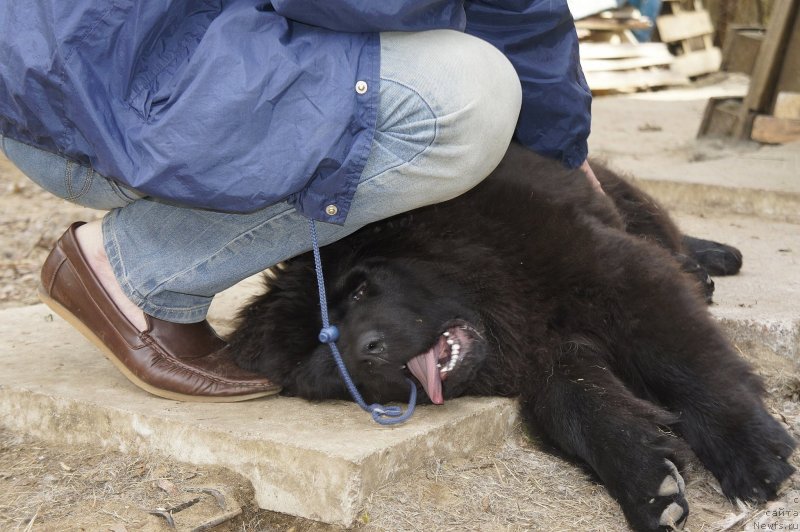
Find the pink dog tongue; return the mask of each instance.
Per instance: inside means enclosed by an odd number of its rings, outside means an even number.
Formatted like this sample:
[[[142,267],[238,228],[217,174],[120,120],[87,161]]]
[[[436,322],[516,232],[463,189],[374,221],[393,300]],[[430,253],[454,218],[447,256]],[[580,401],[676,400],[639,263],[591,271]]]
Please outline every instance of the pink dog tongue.
[[[434,404],[443,404],[442,383],[437,363],[436,349],[430,349],[430,350],[413,358],[407,363],[407,367],[411,372],[422,384],[428,396]]]

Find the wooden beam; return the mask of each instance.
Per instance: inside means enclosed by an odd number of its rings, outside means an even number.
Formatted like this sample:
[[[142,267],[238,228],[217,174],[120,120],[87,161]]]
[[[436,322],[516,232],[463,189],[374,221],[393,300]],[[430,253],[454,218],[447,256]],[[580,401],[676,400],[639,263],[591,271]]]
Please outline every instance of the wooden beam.
[[[776,91],[785,91],[800,92],[800,6],[795,9],[795,21],[785,48],[786,52],[782,62],[781,73],[778,80]]]
[[[800,119],[800,92],[780,92],[777,96],[775,105],[772,114],[777,118],[796,119]]]
[[[751,137],[750,127],[753,123],[751,117],[755,114],[768,113],[775,97],[777,79],[780,74],[781,63],[791,32],[796,20],[800,0],[776,0],[772,12],[766,34],[758,55],[751,78],[750,85],[742,107],[739,127],[736,133],[737,138],[746,139]]]
[[[722,60],[722,55],[719,48],[714,47],[706,50],[695,51],[675,57],[675,60],[671,66],[671,69],[685,76],[693,77],[718,71]]]
[[[796,119],[783,119],[768,115],[757,115],[753,121],[751,137],[755,141],[772,144],[778,144],[796,141],[800,140],[800,120]]]
[[[730,137],[735,130],[738,122],[740,108],[742,104],[742,98],[718,97],[711,97],[707,104],[698,134],[698,137],[712,137],[716,138],[725,137]]]
[[[576,28],[600,31],[617,31],[625,29],[648,29],[652,27],[652,23],[648,20],[636,19],[609,19],[601,17],[590,17],[574,21]]]
[[[752,73],[765,33],[763,28],[729,28],[723,51],[723,58],[721,69],[728,72],[739,72],[749,75]]]
[[[594,72],[609,71],[628,70],[656,66],[668,65],[672,63],[674,58],[670,53],[666,56],[649,58],[649,57],[604,60],[602,59],[585,59],[581,58],[581,65],[584,72]]]
[[[652,43],[630,44],[626,43],[616,44],[585,42],[580,42],[580,54],[581,60],[606,59],[620,59],[646,57],[651,58],[660,58],[673,57],[669,52],[667,46],[663,43]]]
[[[679,14],[671,15],[662,15],[656,19],[656,25],[658,29],[660,41],[670,43],[714,33],[714,28],[708,11],[695,11],[693,12],[683,12]]]
[[[592,91],[607,91],[614,90],[621,91],[664,86],[689,84],[688,78],[666,69],[638,70],[610,72],[592,72],[586,73],[587,83]]]

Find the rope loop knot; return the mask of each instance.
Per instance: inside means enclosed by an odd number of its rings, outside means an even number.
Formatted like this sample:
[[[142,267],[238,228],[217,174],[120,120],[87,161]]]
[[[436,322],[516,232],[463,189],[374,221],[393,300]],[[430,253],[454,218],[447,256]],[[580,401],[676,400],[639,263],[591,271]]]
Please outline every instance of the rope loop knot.
[[[330,326],[323,327],[320,331],[318,338],[320,342],[326,344],[337,341],[339,338],[339,332],[338,328],[334,325],[328,325]]]
[[[408,406],[405,412],[400,407],[392,405],[386,406],[379,404],[367,405],[358,391],[345,365],[335,341],[339,338],[339,331],[336,326],[330,324],[324,282],[321,257],[315,224],[313,219],[309,219],[309,223],[318,289],[320,305],[320,315],[322,323],[322,328],[318,336],[320,342],[328,345],[344,383],[354,401],[364,410],[370,413],[374,421],[382,425],[392,425],[402,423],[409,419],[413,414],[415,408],[417,396],[417,388],[414,382],[406,378],[411,390]]]

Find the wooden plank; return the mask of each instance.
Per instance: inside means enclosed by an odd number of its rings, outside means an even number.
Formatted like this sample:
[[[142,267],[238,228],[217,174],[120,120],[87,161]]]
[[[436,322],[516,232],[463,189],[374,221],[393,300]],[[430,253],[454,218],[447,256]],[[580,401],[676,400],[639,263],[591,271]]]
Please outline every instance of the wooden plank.
[[[617,44],[582,42],[580,45],[580,54],[581,60],[588,59],[620,59],[644,57],[656,58],[660,58],[668,56],[672,58],[665,43]]]
[[[666,56],[649,58],[648,57],[606,60],[598,59],[585,59],[581,58],[581,65],[584,73],[591,72],[629,70],[648,67],[670,65],[674,60],[674,56],[667,54]]]
[[[739,110],[742,104],[742,98],[716,97],[711,97],[707,104],[698,134],[698,137],[709,137],[718,138],[731,136],[736,129],[739,116]]]
[[[780,70],[781,62],[788,40],[789,34],[795,21],[799,0],[776,0],[770,19],[769,25],[757,59],[744,105],[743,112],[752,112],[766,113],[776,94],[775,85]]]
[[[657,87],[688,84],[688,79],[676,73],[666,69],[655,69],[639,71],[597,72],[586,73],[587,82],[592,91],[608,91],[615,90],[620,91],[642,89]]]
[[[570,11],[575,19],[579,19],[599,12],[618,7],[616,0],[567,0]]]
[[[638,68],[643,68],[669,65],[675,59],[671,56],[661,59],[651,59],[647,57],[633,57],[629,59],[581,59],[581,65],[584,73],[589,72],[605,72],[615,70],[634,70]]]
[[[599,31],[619,31],[625,29],[648,29],[652,27],[651,21],[647,20],[627,19],[623,20],[619,19],[609,19],[601,17],[590,17],[574,21],[577,29],[585,29]]]
[[[772,114],[777,118],[796,119],[800,119],[800,92],[780,92],[777,96],[775,105]]]
[[[659,33],[660,41],[670,43],[714,33],[714,28],[709,13],[704,11],[684,12],[673,15],[662,15],[656,19],[656,25]]]
[[[800,120],[786,119],[778,118],[768,115],[757,115],[753,121],[751,137],[755,141],[772,144],[781,144],[800,140]]]
[[[714,47],[710,49],[692,52],[676,56],[671,68],[674,71],[688,77],[693,77],[718,71],[722,60],[722,55],[719,48]]]
[[[723,57],[721,69],[727,72],[738,72],[750,75],[752,72],[762,43],[764,39],[765,33],[764,28],[730,28],[728,32],[723,50]]]
[[[783,59],[782,64],[781,73],[777,83],[776,91],[785,91],[800,92],[800,7],[797,7],[795,13],[795,19],[793,27],[790,31],[789,41],[786,46],[786,53]]]

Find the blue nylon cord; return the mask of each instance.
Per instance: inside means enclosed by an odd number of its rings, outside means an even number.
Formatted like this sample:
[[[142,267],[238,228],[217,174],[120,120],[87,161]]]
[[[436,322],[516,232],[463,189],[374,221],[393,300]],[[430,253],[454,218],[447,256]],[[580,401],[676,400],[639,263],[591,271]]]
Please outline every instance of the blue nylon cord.
[[[341,376],[345,383],[354,401],[364,410],[370,413],[374,421],[383,425],[392,425],[402,423],[409,419],[414,412],[417,394],[417,387],[410,379],[406,379],[410,386],[411,390],[408,406],[405,412],[399,406],[386,406],[376,403],[367,405],[358,391],[348,372],[335,343],[339,336],[338,329],[329,322],[328,309],[320,254],[315,223],[311,218],[309,222],[319,295],[322,322],[323,326],[318,337],[321,343],[328,344]]]

